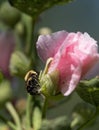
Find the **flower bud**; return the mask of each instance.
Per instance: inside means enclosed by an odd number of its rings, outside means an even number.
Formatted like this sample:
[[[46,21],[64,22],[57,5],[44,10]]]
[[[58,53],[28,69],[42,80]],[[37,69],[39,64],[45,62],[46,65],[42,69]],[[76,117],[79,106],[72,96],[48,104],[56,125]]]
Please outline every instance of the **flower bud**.
[[[21,22],[20,22],[16,24],[15,29],[15,30],[20,37],[24,36],[25,34],[25,25]]]
[[[41,87],[40,92],[44,95],[48,97],[49,96],[54,95],[55,91],[54,90],[54,84],[52,80],[51,79],[50,75],[47,74],[42,78],[41,83]]]
[[[12,97],[12,91],[11,86],[9,81],[5,80],[3,80],[0,84],[0,107],[6,102],[10,100]]]
[[[47,27],[43,27],[39,29],[38,33],[41,35],[51,34],[52,32],[53,31],[49,28]]]
[[[24,76],[27,72],[28,70],[29,72],[30,66],[30,62],[28,58],[27,60],[27,58],[23,53],[19,51],[15,51],[12,55],[11,57],[10,64],[10,70],[12,75],[14,75],[24,77]]]
[[[0,69],[3,75],[7,78],[11,78],[11,76],[9,70],[9,64],[10,58],[15,48],[15,38],[12,32],[10,31],[1,31],[0,34]]]
[[[11,5],[7,2],[5,2],[1,5],[0,14],[0,19],[6,24],[10,26],[14,26],[20,19],[21,17],[21,13],[16,9],[10,6]]]

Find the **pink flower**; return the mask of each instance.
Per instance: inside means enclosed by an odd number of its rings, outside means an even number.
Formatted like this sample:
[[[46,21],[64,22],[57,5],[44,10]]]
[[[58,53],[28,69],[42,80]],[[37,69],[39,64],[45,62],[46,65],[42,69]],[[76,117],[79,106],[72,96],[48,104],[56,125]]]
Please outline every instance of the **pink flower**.
[[[15,46],[15,40],[13,34],[10,32],[0,32],[0,71],[2,71],[2,72],[5,76],[5,77],[9,78],[10,74],[9,69],[9,63],[11,55],[14,50]]]
[[[59,72],[59,79],[57,89],[61,91],[65,96],[69,95],[76,87],[79,82],[80,79],[84,77],[87,72],[99,61],[99,58],[97,42],[86,33],[82,34],[81,32],[73,33],[69,33],[65,31],[60,31],[49,35],[43,35],[39,36],[37,43],[37,47],[38,53],[40,57],[43,61],[45,61],[49,58],[52,57],[53,59],[48,69],[48,74],[57,71]]]

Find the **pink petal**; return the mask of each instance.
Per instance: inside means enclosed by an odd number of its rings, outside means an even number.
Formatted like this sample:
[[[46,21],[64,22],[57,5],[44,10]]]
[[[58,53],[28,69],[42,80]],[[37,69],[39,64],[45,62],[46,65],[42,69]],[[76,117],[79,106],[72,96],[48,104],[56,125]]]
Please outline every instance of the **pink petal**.
[[[89,72],[88,70],[88,74],[87,72],[83,78],[84,79],[90,79],[96,77],[94,76],[99,76],[99,59],[90,70]]]
[[[14,36],[12,32],[1,32],[0,35],[0,68],[3,73],[6,77],[9,77],[10,76],[9,69],[9,64],[11,55],[15,48],[15,40]]]
[[[74,49],[74,53],[76,53],[78,55],[82,65],[82,71],[83,69],[82,73],[82,77],[90,70],[99,59],[98,49],[98,45],[96,44],[97,42],[86,33],[85,33],[81,35],[80,34],[79,40],[78,38],[77,44]]]
[[[63,83],[59,83],[61,84],[61,88],[60,89],[64,96],[67,96],[72,93],[72,91],[77,87],[77,83],[78,84],[81,77],[81,71],[82,73],[80,61],[77,59],[76,55],[72,54],[71,54],[69,58],[69,63],[70,61],[72,62],[68,64],[67,68],[69,71],[68,70],[66,74],[67,76],[63,79],[61,79],[61,82],[64,82],[64,85]]]
[[[61,31],[54,33],[50,35],[40,35],[37,42],[37,49],[39,57],[44,61],[46,61],[48,58],[53,57],[54,57],[54,56],[61,45],[67,36],[68,34],[68,32],[67,32],[63,30],[64,31]]]
[[[68,95],[76,88],[79,81],[94,65],[97,61],[99,61],[98,47],[95,40],[90,37],[87,33],[81,34],[83,33],[77,32],[79,33],[69,33],[68,35],[63,42],[57,52],[53,59],[52,63],[51,63],[49,68],[48,73],[50,73],[56,70],[60,71],[59,72],[59,85],[58,87],[61,92],[66,96]]]
[[[54,70],[58,70],[59,72],[59,85],[58,87],[61,92],[66,96],[70,94],[76,87],[80,79],[82,70],[81,69],[81,65],[80,61],[76,55],[72,53],[69,53],[69,48],[68,50],[65,55],[63,51],[63,53],[61,52],[59,52],[55,55],[54,60],[53,60],[49,69],[48,72],[49,73],[53,72]],[[71,50],[71,47],[70,48]]]

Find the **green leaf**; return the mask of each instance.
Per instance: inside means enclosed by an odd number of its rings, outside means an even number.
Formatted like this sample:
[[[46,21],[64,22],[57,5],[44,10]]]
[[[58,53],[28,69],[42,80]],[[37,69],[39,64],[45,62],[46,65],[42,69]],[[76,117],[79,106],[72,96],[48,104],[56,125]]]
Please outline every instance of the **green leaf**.
[[[38,130],[71,130],[69,122],[67,117],[65,116],[61,116],[63,117],[59,117],[51,120],[43,120],[43,122],[41,128]]]
[[[13,52],[13,53],[10,60],[10,65],[9,66],[11,74],[14,75],[22,77],[24,77],[27,72],[29,71],[30,67],[30,61],[26,56],[25,54],[20,51],[17,51]]]
[[[92,117],[94,115],[95,111],[95,107],[92,106],[92,105],[85,103],[84,103],[80,102],[82,103],[77,103],[75,107],[73,109],[73,114],[77,114],[81,116],[85,121]]]
[[[96,77],[92,79],[87,81],[87,80],[80,81],[80,82],[76,90],[77,90],[78,95],[85,101],[95,106],[99,106],[99,77]]]
[[[85,103],[77,103],[79,104],[75,104],[77,105],[73,108],[72,117],[71,127],[73,128],[79,126],[87,121],[92,118],[95,113],[95,109],[96,111],[95,107],[92,106],[92,105]]]
[[[35,130],[39,130],[41,126],[42,120],[42,116],[41,109],[39,107],[35,107],[34,109],[33,118],[33,127]]]
[[[34,17],[38,16],[38,15],[47,9],[48,9],[56,5],[68,3],[69,2],[74,0],[10,0],[8,1],[12,4],[11,5],[17,8],[23,12],[33,16]]]
[[[7,80],[3,80],[0,84],[0,107],[1,107],[8,101],[12,99],[13,93],[12,95],[12,90],[10,82]]]
[[[5,2],[1,4],[0,13],[0,20],[4,22],[2,23],[4,23],[9,26],[13,27],[20,21],[21,17],[21,13],[19,12],[20,11],[12,7],[11,6],[6,0]],[[8,14],[9,14],[9,15],[8,16]]]

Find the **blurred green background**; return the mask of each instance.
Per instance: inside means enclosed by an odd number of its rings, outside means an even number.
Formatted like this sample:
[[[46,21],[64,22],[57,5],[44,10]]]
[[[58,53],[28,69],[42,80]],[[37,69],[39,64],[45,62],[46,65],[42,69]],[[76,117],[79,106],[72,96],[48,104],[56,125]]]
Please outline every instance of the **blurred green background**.
[[[99,41],[99,0],[75,0],[75,1],[69,4],[62,6],[57,6],[50,9],[41,14],[40,18],[37,24],[36,25],[36,31],[37,33],[39,29],[43,27],[49,27],[52,31],[53,32],[61,30],[66,30],[69,32],[75,32],[79,31],[83,32],[87,32],[97,41]],[[77,103],[82,102],[83,102],[78,95],[77,95],[75,91],[70,98],[72,99],[68,101],[66,96],[66,101],[58,106],[49,109],[47,115],[49,118],[56,117],[62,115],[66,115],[70,116],[73,108]],[[99,119],[97,119],[96,123],[90,127],[83,130],[98,130],[99,128]],[[1,3],[4,0],[0,0]]]

